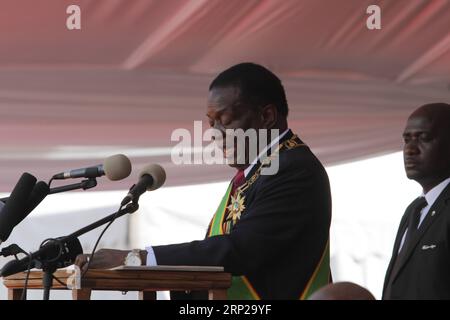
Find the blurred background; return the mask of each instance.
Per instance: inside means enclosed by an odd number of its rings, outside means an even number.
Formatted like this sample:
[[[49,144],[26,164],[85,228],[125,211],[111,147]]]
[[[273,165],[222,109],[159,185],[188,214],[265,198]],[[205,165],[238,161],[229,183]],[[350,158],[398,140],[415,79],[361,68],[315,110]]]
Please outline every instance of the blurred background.
[[[263,64],[283,79],[290,109],[289,125],[311,148],[327,168],[332,186],[333,216],[331,231],[331,260],[334,281],[353,281],[367,288],[379,299],[396,232],[403,210],[421,191],[418,185],[406,179],[403,169],[401,134],[408,115],[423,103],[450,101],[450,0],[328,1],[315,0],[0,0],[0,198],[10,192],[22,173],[28,171],[45,182],[56,172],[99,164],[110,155],[122,152],[132,160],[134,173],[128,178],[114,183],[102,177],[94,190],[51,195],[19,226],[1,247],[16,243],[33,252],[45,238],[67,234],[114,211],[130,186],[135,182],[140,168],[149,163],[160,163],[167,171],[166,187],[142,197],[140,211],[116,221],[100,243],[100,247],[131,248],[201,239],[233,173],[227,166],[175,165],[171,162],[171,132],[179,127],[193,131],[194,121],[205,121],[207,87],[217,73],[234,64],[247,61]],[[368,30],[366,8],[373,3],[381,7],[381,30]],[[81,8],[81,30],[68,30],[66,8],[74,3]],[[134,292],[126,295],[97,292],[94,299],[135,299]],[[85,251],[91,250],[99,231],[94,231],[80,238]],[[51,297],[65,299],[71,295],[58,291]],[[0,284],[0,299],[6,298],[6,289]],[[30,297],[38,299],[42,296],[37,290]]]

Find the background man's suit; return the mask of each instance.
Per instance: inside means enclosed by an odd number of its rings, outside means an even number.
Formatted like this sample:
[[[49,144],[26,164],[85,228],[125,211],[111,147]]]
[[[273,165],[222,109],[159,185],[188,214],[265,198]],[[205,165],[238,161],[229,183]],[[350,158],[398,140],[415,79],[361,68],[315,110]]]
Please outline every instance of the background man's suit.
[[[233,226],[230,234],[211,237],[201,241],[179,244],[153,247],[158,265],[201,265],[222,266],[234,275],[245,275],[250,281],[261,298],[266,299],[298,299],[311,278],[328,245],[331,214],[331,199],[328,177],[321,163],[306,146],[280,151],[279,158],[279,170],[276,175],[259,177],[253,185],[244,192],[246,198],[245,207],[240,220]],[[290,130],[282,140],[283,141],[292,137]],[[256,170],[256,166],[246,178],[250,178]]]
[[[408,207],[401,221],[394,245],[393,254],[387,272],[383,292],[383,298],[398,299],[450,299],[450,183],[440,195],[428,212],[424,220],[416,233],[412,239],[411,245],[407,249],[405,258],[395,274],[392,273],[395,260],[400,246],[401,240],[407,227],[407,221],[412,211],[411,206]],[[393,277],[390,297],[386,297],[386,288],[390,277]]]

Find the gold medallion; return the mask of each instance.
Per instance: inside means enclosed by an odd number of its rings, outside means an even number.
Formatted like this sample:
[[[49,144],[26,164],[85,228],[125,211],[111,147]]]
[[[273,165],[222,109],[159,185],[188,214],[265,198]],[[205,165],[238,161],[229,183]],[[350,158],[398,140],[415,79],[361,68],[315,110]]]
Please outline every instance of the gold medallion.
[[[234,225],[241,217],[241,213],[245,208],[244,202],[246,197],[241,195],[241,192],[237,192],[235,196],[231,195],[231,202],[229,206],[227,208],[229,212],[228,216],[227,216],[226,220],[232,219]]]

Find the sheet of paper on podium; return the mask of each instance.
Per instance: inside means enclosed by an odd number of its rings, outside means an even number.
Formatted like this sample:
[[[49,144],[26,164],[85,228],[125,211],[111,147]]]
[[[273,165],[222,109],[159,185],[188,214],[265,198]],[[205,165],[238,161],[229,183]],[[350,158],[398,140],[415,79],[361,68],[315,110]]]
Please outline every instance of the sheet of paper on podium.
[[[147,266],[127,266],[123,265],[109,269],[112,270],[125,270],[134,271],[139,270],[168,271],[183,271],[200,272],[198,271],[205,272],[223,272],[225,268],[216,266],[185,266],[169,265]]]

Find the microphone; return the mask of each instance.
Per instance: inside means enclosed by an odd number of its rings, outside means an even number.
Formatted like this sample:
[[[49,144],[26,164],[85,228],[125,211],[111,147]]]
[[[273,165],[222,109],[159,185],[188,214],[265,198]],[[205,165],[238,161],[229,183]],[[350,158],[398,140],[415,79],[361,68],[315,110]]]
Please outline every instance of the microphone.
[[[166,178],[166,174],[164,170],[160,165],[154,164],[150,164],[142,169],[139,175],[139,179],[138,183],[133,185],[130,190],[127,196],[122,200],[121,205],[123,206],[127,204],[132,201],[134,202],[138,201],[139,197],[145,192],[155,190],[162,186],[164,183]]]
[[[12,260],[4,265],[0,272],[0,276],[4,277],[37,267],[38,268],[42,268],[41,262],[54,262],[57,269],[58,268],[63,268],[72,265],[78,255],[83,253],[82,247],[80,241],[76,238],[65,240],[62,237],[50,240],[37,251],[31,254],[31,255],[19,260]],[[37,263],[36,264],[37,260],[41,263]]]
[[[37,179],[32,175],[28,173],[23,173],[21,177],[14,188],[8,200],[0,212],[0,243],[6,241],[14,228],[23,218],[20,217],[25,217],[29,199],[35,185]]]
[[[18,224],[36,208],[50,192],[49,186],[45,182],[41,181],[39,181],[34,187],[30,195],[24,210],[16,216],[16,225]]]
[[[51,179],[57,179],[82,178],[93,178],[100,177],[106,175],[108,179],[115,181],[124,179],[130,175],[132,169],[130,160],[125,155],[121,154],[117,154],[109,157],[105,159],[103,164],[101,164],[91,167],[76,169],[59,173],[54,175]]]
[[[16,212],[15,216],[11,218],[11,220],[13,227],[17,225],[37,207],[48,194],[49,194],[50,190],[47,184],[43,181],[39,181],[33,188],[30,194],[28,199],[25,201],[23,209]],[[3,202],[0,202],[0,213],[1,211]],[[4,199],[7,199],[9,202],[10,196]]]

